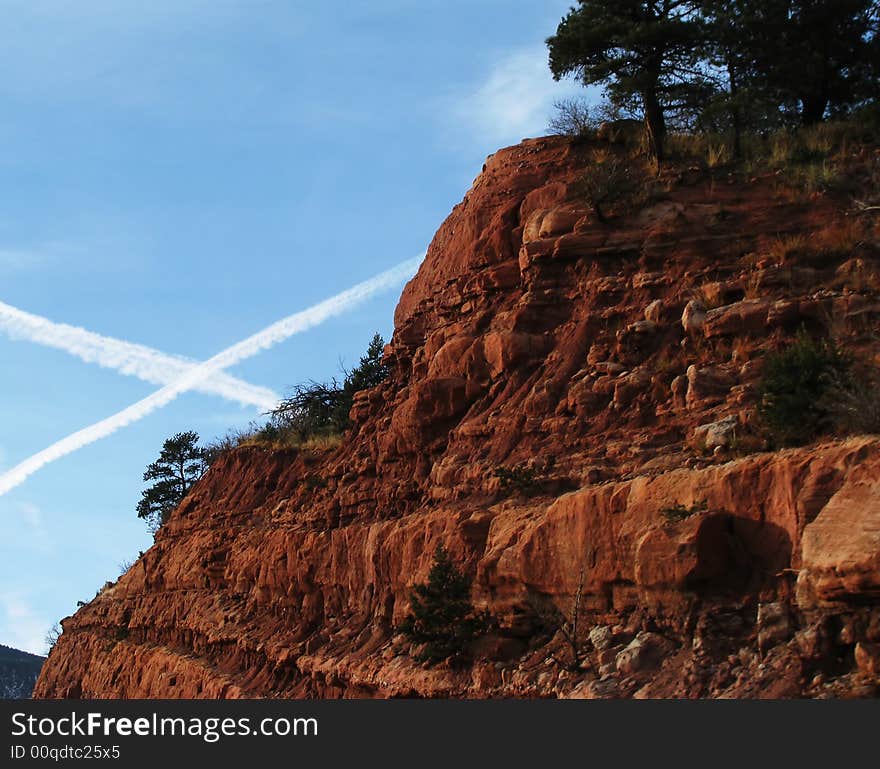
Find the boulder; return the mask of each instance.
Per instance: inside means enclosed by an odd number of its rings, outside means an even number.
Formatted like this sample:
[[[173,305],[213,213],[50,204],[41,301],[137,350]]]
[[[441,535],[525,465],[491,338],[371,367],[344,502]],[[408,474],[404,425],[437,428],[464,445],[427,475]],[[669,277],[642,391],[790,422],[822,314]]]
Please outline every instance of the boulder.
[[[613,645],[614,638],[613,633],[610,627],[606,625],[597,625],[592,628],[589,633],[590,642],[597,651],[602,651],[607,649]]]
[[[542,238],[559,235],[565,233],[569,233],[573,231],[577,223],[585,214],[585,210],[576,210],[565,208],[556,208],[545,214],[542,220],[539,231],[538,236]]]
[[[483,337],[483,355],[488,364],[491,377],[497,377],[505,371],[541,357],[546,352],[548,340],[544,335],[519,332],[490,332]]]
[[[672,643],[659,634],[648,632],[640,632],[617,656],[615,660],[615,666],[618,672],[624,675],[631,675],[640,671],[656,667],[669,652],[672,648]]]
[[[787,604],[780,602],[759,603],[757,614],[758,647],[762,653],[768,649],[791,638],[793,631],[793,622]]]
[[[712,450],[719,447],[723,449],[730,448],[734,440],[739,419],[733,414],[721,420],[696,427],[692,435],[692,445],[707,450]]]
[[[704,304],[698,300],[691,300],[686,305],[682,314],[682,326],[685,332],[689,334],[701,331],[706,321],[707,312]]]
[[[650,334],[656,332],[658,326],[656,322],[651,320],[644,320],[640,321],[637,321],[631,324],[627,328],[628,332],[639,335],[642,334]]]
[[[652,323],[657,324],[659,323],[662,315],[663,307],[663,301],[658,299],[653,301],[646,307],[644,312],[645,320]]]
[[[578,685],[569,693],[567,698],[572,699],[614,699],[620,696],[619,686],[615,678],[601,678],[603,679],[585,681]]]
[[[626,366],[614,361],[601,361],[594,364],[593,368],[598,374],[614,376],[618,375],[626,371]]]
[[[766,328],[768,313],[772,303],[766,299],[748,299],[714,309],[707,312],[704,320],[703,329],[705,336],[709,338],[720,336],[736,336],[763,332]]]
[[[854,655],[856,666],[860,673],[871,677],[880,679],[880,644],[874,643],[859,642],[855,646]]]

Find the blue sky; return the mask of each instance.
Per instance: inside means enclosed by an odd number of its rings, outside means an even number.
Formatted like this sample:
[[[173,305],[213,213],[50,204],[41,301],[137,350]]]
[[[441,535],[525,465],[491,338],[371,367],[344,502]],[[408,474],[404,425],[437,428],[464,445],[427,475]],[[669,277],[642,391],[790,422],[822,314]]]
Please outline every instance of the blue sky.
[[[489,152],[544,132],[553,100],[578,92],[574,85],[553,83],[543,44],[571,3],[510,0],[374,0],[337,4],[272,0],[6,0],[0,47],[0,300],[24,311],[200,361],[275,321],[422,252],[450,208],[461,199]],[[168,435],[191,428],[208,439],[256,418],[259,410],[194,391],[110,437],[52,463],[0,498],[0,643],[41,653],[46,630],[109,579],[152,540],[134,510],[142,488],[141,475]],[[158,387],[51,349],[0,334],[0,474],[57,440],[149,395]],[[397,288],[229,370],[230,375],[279,392],[302,380],[328,378],[357,360],[375,330],[390,338]]]

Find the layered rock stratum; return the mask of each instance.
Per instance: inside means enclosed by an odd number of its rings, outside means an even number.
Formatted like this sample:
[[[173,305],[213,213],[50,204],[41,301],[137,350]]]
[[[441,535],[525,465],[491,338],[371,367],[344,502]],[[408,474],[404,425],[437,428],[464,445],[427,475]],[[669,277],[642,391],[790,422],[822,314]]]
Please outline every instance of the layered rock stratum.
[[[351,431],[334,450],[235,449],[216,462],[159,533],[154,544],[121,578],[63,623],[64,631],[42,671],[35,697],[780,697],[877,696],[880,675],[880,438],[852,435],[784,451],[767,451],[755,426],[756,386],[766,351],[780,348],[801,328],[825,330],[862,361],[878,363],[878,254],[871,239],[852,236],[872,223],[833,195],[790,194],[770,172],[750,178],[697,168],[668,171],[650,198],[599,222],[574,192],[591,148],[551,136],[496,152],[435,236],[422,267],[402,293],[385,358],[392,373],[381,386],[356,396]],[[396,626],[408,611],[410,588],[425,579],[439,543],[473,579],[473,601],[498,617],[498,631],[480,642],[472,666],[419,666]],[[585,663],[573,670],[553,616],[570,616],[577,595]],[[877,163],[864,148],[853,163]]]

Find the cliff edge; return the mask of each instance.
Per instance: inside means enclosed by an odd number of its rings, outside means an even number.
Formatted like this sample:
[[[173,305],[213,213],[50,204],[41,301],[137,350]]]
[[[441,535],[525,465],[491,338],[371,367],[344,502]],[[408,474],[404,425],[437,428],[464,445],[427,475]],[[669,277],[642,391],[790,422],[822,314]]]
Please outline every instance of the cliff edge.
[[[437,233],[419,272],[402,293],[385,359],[392,373],[382,385],[355,397],[352,428],[340,446],[328,451],[239,448],[219,459],[160,531],[153,546],[117,581],[69,619],[37,682],[35,697],[722,697],[877,696],[880,676],[880,437],[852,436],[781,451],[766,451],[755,427],[756,388],[764,356],[804,327],[829,329],[854,356],[878,362],[878,253],[873,241],[850,234],[867,224],[834,194],[788,195],[772,172],[749,177],[699,168],[668,170],[651,197],[600,222],[574,192],[591,150],[552,136],[496,152]],[[499,631],[482,641],[472,667],[419,666],[395,627],[407,612],[411,586],[425,579],[438,543],[474,578],[474,602],[499,617]],[[564,663],[565,639],[547,620],[547,606],[567,614],[578,595],[587,661],[577,670]],[[852,161],[876,163],[871,150]]]

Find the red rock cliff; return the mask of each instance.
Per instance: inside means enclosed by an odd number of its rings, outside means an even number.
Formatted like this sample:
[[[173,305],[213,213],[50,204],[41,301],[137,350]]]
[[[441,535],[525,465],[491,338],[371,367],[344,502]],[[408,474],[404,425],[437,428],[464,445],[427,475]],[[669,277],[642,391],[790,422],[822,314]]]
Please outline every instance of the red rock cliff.
[[[330,452],[237,449],[216,463],[160,532],[153,547],[120,579],[63,623],[64,631],[42,672],[35,697],[553,696],[823,696],[876,694],[880,668],[880,439],[859,436],[781,452],[762,452],[751,427],[761,356],[803,325],[827,325],[861,357],[877,356],[877,254],[863,241],[839,251],[782,248],[852,224],[833,198],[790,199],[772,176],[740,181],[692,169],[667,176],[665,188],[649,202],[599,224],[572,192],[588,150],[548,137],[497,152],[437,233],[418,274],[403,291],[387,356],[393,374],[381,386],[356,397],[351,433]],[[500,617],[500,631],[483,642],[472,668],[419,667],[393,628],[407,612],[409,588],[424,579],[440,542],[474,578],[474,600]],[[565,614],[580,593],[586,663],[576,672],[564,665],[565,644],[546,619],[551,602]],[[502,489],[495,470],[520,467],[521,489]]]

